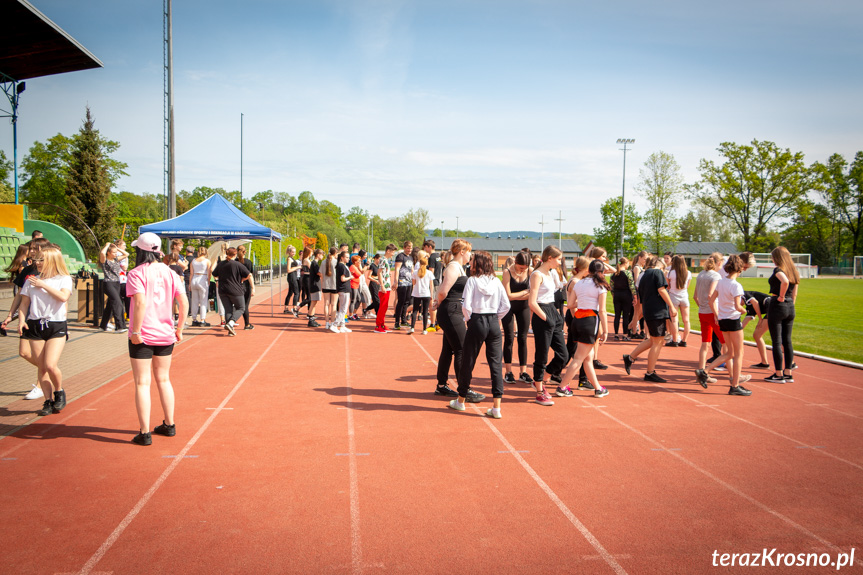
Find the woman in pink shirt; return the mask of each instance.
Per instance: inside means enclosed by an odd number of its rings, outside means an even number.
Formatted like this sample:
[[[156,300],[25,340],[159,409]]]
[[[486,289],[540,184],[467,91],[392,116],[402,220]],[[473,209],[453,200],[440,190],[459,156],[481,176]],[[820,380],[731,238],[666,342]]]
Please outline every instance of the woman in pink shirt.
[[[174,326],[172,303],[177,302],[180,317],[185,319],[188,306],[183,279],[161,262],[161,240],[156,234],[148,232],[140,235],[131,245],[137,249],[136,265],[127,275],[127,294],[132,300],[130,312],[129,349],[133,374],[136,386],[136,408],[141,430],[131,441],[139,445],[151,445],[152,440],[149,428],[151,371],[157,385],[164,414],[163,422],[152,431],[156,434],[173,437],[176,433],[174,421],[174,393],[169,377],[173,345],[182,341],[183,321]]]

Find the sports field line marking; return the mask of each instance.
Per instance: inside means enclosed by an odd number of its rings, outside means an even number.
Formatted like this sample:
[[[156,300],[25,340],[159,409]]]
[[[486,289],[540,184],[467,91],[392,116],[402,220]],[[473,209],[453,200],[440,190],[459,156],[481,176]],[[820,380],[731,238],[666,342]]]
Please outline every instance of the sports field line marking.
[[[173,471],[184,460],[186,455],[218,415],[223,407],[229,402],[259,364],[261,359],[267,355],[285,332],[287,325],[278,332],[278,334],[271,343],[262,353],[258,359],[222,401],[218,408],[212,413],[159,477],[132,509],[79,571],[77,575],[89,575],[92,570],[110,549],[124,531],[135,518]]]
[[[859,391],[863,391],[862,387],[836,381],[810,374],[809,372],[804,374],[798,374],[798,377],[802,376],[806,377],[810,377],[834,384],[843,386],[851,388]]]
[[[648,442],[661,448],[661,449],[728,490],[768,513],[781,520],[798,531],[837,552],[844,552],[841,548],[814,533],[803,526],[730,484],[685,457],[675,450],[669,450],[664,448],[659,441],[654,439],[638,429],[628,424],[606,411],[598,411],[604,415]],[[579,401],[586,402],[586,400],[579,397]]]
[[[717,412],[757,428],[768,433],[787,440],[800,446],[811,447],[810,445],[786,435],[734,414],[726,411],[718,407],[714,407],[690,396],[658,384],[653,384],[654,386],[695,403],[703,405]],[[863,471],[863,466],[823,450],[817,452],[858,469]],[[624,371],[618,368],[612,368],[618,371],[625,373]]]
[[[346,397],[348,436],[348,446],[350,489],[351,539],[352,573],[358,574],[363,572],[360,524],[359,491],[355,441],[355,431],[353,418],[351,377],[350,366],[350,353],[349,338],[345,338],[345,383],[347,391]]]
[[[808,406],[813,406],[822,408],[839,414],[858,419],[863,419],[863,416],[857,415],[839,410],[831,407],[827,404],[821,404],[809,403],[808,400],[778,391],[769,387],[765,387],[760,385],[752,385],[750,382],[750,387],[760,391],[766,391],[786,397],[805,403]]]
[[[614,571],[618,575],[627,575],[626,571],[590,531],[573,513],[531,466],[525,460],[519,451],[515,449],[500,431],[491,423],[487,417],[480,418],[528,474],[596,551]],[[424,347],[420,344],[418,340],[414,338],[414,342],[436,365],[437,363]],[[471,408],[478,414],[482,414],[481,410],[475,405],[471,403]]]

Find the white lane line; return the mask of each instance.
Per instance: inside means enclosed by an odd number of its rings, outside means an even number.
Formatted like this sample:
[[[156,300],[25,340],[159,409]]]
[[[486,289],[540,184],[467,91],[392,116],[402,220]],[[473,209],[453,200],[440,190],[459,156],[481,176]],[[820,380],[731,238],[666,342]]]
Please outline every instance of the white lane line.
[[[612,415],[607,411],[603,410],[599,412],[640,437],[646,441],[656,446],[720,485],[735,494],[768,513],[781,520],[791,527],[837,552],[846,552],[839,547],[824,539],[788,517],[759,501],[696,464],[682,455],[676,450],[666,449],[659,441],[652,438],[641,431]],[[587,403],[585,399],[577,398],[581,401]]]
[[[766,391],[796,400],[804,403],[808,406],[813,406],[822,408],[839,414],[858,419],[863,419],[863,416],[858,415],[846,412],[830,407],[829,404],[820,404],[810,403],[808,399],[801,398],[775,390],[769,387],[758,385],[752,385],[750,381],[750,387],[756,390],[762,391]]]
[[[246,381],[261,361],[275,345],[284,332],[287,326],[278,332],[278,334],[257,360],[223,400],[219,406],[209,417],[134,507],[120,523],[82,568],[77,575],[89,575],[93,569],[110,549],[124,531],[135,518],[173,471],[185,457],[188,452],[194,445],[229,401]]]
[[[355,445],[355,431],[353,418],[351,376],[350,367],[350,353],[349,342],[350,338],[345,337],[345,369],[347,393],[346,397],[348,436],[348,445],[350,488],[351,541],[352,573],[361,574],[363,569],[360,524],[359,493],[357,463],[357,455]]]
[[[618,575],[627,575],[626,571],[590,531],[572,512],[566,505],[526,461],[519,451],[515,449],[499,430],[494,426],[488,418],[482,416],[482,420],[529,475],[565,516],[614,571]],[[437,363],[424,347],[420,344],[418,339],[412,339],[420,348],[436,365]],[[472,404],[471,408],[478,414],[482,413],[478,407]]]
[[[676,395],[701,406],[707,407],[717,412],[757,428],[768,433],[787,440],[798,445],[806,447],[811,447],[811,445],[786,435],[734,414],[713,406],[693,397],[658,384],[652,384],[656,387]],[[824,455],[858,469],[863,471],[863,466],[833,454],[824,450],[817,451]],[[619,372],[624,373],[620,368],[612,368]]]

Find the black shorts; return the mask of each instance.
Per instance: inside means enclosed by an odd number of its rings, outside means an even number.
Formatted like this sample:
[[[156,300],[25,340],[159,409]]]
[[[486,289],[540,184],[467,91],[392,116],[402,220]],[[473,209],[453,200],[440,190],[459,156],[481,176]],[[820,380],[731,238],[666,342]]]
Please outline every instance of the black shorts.
[[[134,344],[128,339],[129,355],[131,359],[152,359],[153,356],[168,356],[172,355],[174,344],[160,346],[152,345],[148,345],[143,343],[139,344]]]
[[[338,293],[337,289],[329,289],[325,288],[321,290],[324,293],[331,293],[333,294]]]
[[[646,319],[645,323],[648,329],[649,336],[654,337],[664,337],[666,334],[666,325],[667,319]]]
[[[720,319],[718,322],[720,331],[725,332],[731,332],[740,331],[743,329],[742,324],[739,318],[737,319]]]
[[[63,337],[68,340],[67,321],[57,321],[43,322],[39,320],[28,319],[26,322],[27,328],[23,332],[22,339],[47,341],[51,339]]]
[[[597,315],[580,318],[572,318],[569,329],[573,330],[575,339],[579,343],[588,344],[592,345],[596,342],[598,331],[599,319]]]

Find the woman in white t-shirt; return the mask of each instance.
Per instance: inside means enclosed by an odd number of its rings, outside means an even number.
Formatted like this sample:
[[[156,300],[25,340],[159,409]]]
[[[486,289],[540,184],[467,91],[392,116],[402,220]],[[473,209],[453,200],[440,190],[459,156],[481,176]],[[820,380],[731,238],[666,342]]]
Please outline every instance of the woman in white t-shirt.
[[[136,266],[128,273],[127,292],[132,299],[130,315],[129,354],[136,388],[135,403],[141,431],[131,441],[139,445],[151,445],[152,439],[149,429],[150,411],[150,390],[151,376],[157,385],[164,414],[163,422],[152,431],[157,434],[170,437],[176,434],[174,419],[174,392],[169,377],[174,344],[182,341],[185,321],[173,322],[173,305],[176,300],[180,318],[185,318],[188,308],[183,278],[159,261],[161,240],[156,234],[148,232],[143,234],[131,245],[137,249]]]
[[[692,273],[688,270],[683,256],[676,255],[671,258],[671,265],[667,277],[669,288],[669,296],[674,307],[678,309],[678,316],[683,320],[684,330],[682,338],[680,336],[677,321],[673,321],[671,332],[672,340],[667,346],[672,347],[686,347],[690,331],[689,298],[688,287],[692,277]]]
[[[38,378],[45,400],[38,415],[44,416],[53,413],[60,413],[66,404],[66,397],[62,385],[62,374],[58,366],[59,359],[68,337],[66,304],[71,294],[72,286],[72,279],[67,270],[60,250],[52,246],[43,249],[33,261],[39,274],[29,276],[21,290],[20,314],[27,322],[19,321],[18,334],[28,341],[32,358],[38,369]]]
[[[609,391],[599,384],[593,364],[594,350],[597,343],[602,343],[607,339],[606,298],[610,287],[605,277],[605,266],[601,260],[593,260],[589,265],[587,275],[576,283],[570,293],[575,296],[575,304],[570,304],[574,309],[570,330],[573,334],[578,347],[557,391],[557,395],[572,395],[569,385],[583,365],[588,381],[592,384],[595,397],[605,397]]]
[[[426,335],[428,326],[429,312],[429,306],[432,294],[434,290],[434,273],[429,273],[428,266],[428,255],[421,250],[418,254],[418,261],[412,273],[412,290],[411,295],[413,299],[413,305],[411,315],[411,322],[408,330],[408,334],[414,333],[414,328],[418,313],[421,313],[423,325],[422,335]]]
[[[707,366],[708,373],[713,366],[721,363],[727,359],[730,384],[729,395],[751,396],[751,391],[739,385],[751,379],[749,375],[741,376],[744,334],[741,319],[746,310],[743,300],[744,291],[742,285],[736,280],[744,268],[743,262],[737,255],[730,255],[723,268],[727,276],[718,282],[717,287],[709,299],[718,320],[719,327],[727,344],[727,349],[722,355]]]

